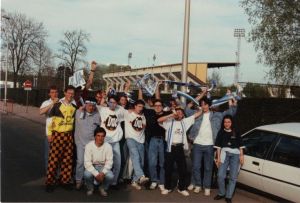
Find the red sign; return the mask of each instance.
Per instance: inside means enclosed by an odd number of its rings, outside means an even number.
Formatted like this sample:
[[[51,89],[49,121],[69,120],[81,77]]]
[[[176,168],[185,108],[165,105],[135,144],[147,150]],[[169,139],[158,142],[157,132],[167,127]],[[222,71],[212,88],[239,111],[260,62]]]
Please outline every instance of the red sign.
[[[23,85],[25,89],[26,88],[32,88],[32,82],[30,80],[26,80]]]

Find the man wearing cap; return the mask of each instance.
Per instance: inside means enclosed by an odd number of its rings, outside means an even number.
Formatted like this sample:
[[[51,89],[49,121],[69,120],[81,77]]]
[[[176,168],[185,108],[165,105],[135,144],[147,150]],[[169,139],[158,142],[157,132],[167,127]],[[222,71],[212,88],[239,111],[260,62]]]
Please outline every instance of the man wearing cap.
[[[76,181],[76,189],[80,189],[82,185],[82,180],[84,172],[84,155],[85,147],[90,141],[94,140],[94,131],[96,127],[100,125],[100,116],[97,110],[96,109],[96,100],[93,98],[87,98],[85,101],[85,105],[81,107],[76,111],[75,120],[75,135],[74,135],[77,152],[76,171],[75,179]]]

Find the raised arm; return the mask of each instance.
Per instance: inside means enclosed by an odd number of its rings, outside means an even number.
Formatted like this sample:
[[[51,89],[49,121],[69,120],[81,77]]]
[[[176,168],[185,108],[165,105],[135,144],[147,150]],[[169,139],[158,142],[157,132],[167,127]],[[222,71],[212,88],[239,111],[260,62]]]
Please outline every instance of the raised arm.
[[[195,119],[201,116],[202,114],[202,110],[200,106],[197,111],[196,109],[196,112],[194,114]]]
[[[124,92],[127,93],[129,92],[130,87],[131,83],[130,80],[127,80],[127,82],[125,84]]]
[[[207,92],[207,88],[205,88],[207,87],[203,88],[201,93],[199,94],[198,95],[195,99],[199,101],[201,99],[205,96]]]
[[[143,93],[141,88],[139,88],[138,93],[138,99],[140,100],[144,100],[143,97]]]
[[[54,105],[54,104],[58,102],[58,98],[56,98],[56,99],[52,101],[52,103],[44,107],[40,108],[39,112],[40,114],[41,115],[46,114]]]
[[[91,66],[91,68],[88,80],[86,84],[86,89],[89,89],[91,86],[93,82],[94,74],[96,70],[96,65],[98,64],[94,61],[92,61]]]
[[[177,115],[176,113],[172,113],[172,114],[167,115],[159,118],[157,121],[159,123],[163,123],[163,122],[168,120],[169,119],[175,118]]]
[[[158,81],[157,87],[155,93],[155,98],[157,99],[161,99],[160,92],[160,85],[163,83],[160,81]]]
[[[230,114],[228,115],[234,116],[235,116],[235,115],[237,111],[237,100],[233,99],[231,101],[230,99],[228,103],[229,105],[229,109],[225,111],[221,114],[223,114],[223,116]]]

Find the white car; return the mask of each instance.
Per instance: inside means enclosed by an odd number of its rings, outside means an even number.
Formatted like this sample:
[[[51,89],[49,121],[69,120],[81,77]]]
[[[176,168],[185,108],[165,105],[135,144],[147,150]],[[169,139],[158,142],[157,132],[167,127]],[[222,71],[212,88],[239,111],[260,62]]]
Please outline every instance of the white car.
[[[300,202],[300,123],[284,123],[280,124],[267,125],[258,127],[242,135],[243,145],[245,145],[245,159],[244,164],[241,168],[238,178],[238,182],[254,188],[274,195],[294,202]]]

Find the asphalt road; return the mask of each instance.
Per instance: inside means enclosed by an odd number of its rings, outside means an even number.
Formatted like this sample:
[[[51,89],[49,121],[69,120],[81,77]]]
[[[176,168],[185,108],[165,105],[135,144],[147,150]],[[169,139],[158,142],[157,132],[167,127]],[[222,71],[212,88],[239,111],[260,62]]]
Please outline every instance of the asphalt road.
[[[67,191],[62,188],[58,188],[52,193],[46,193],[44,186],[43,149],[44,151],[44,125],[13,115],[9,115],[1,114],[1,201],[4,202],[89,202],[166,202],[225,202],[223,201],[214,201],[213,198],[218,190],[214,189],[210,197],[205,197],[203,193],[195,194],[191,192],[189,197],[184,197],[175,191],[165,196],[161,195],[159,190],[152,191],[144,189],[140,191],[135,190],[129,185],[123,185],[119,191],[109,190],[109,196],[104,198],[97,193],[89,197],[86,197],[85,190],[77,191]],[[232,202],[273,202],[273,201],[259,195],[251,193],[241,189],[237,189]]]

